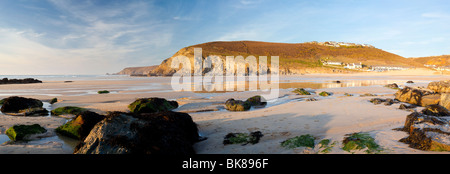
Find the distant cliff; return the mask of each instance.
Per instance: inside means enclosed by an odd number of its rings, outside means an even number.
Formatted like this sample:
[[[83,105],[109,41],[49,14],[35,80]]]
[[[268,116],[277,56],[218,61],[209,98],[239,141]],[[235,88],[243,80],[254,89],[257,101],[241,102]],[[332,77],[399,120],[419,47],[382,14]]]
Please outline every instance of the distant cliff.
[[[362,63],[365,67],[374,66],[389,66],[412,67],[423,67],[423,63],[385,51],[366,44],[357,44],[341,42],[318,42],[296,43],[277,43],[253,41],[218,41],[199,44],[186,47],[181,49],[171,57],[166,59],[159,66],[139,67],[126,68],[117,74],[159,76],[171,76],[179,69],[174,69],[170,66],[173,58],[177,56],[185,56],[190,59],[192,68],[192,74],[194,71],[194,48],[202,48],[202,57],[204,60],[207,56],[214,55],[219,56],[224,63],[226,56],[243,56],[244,58],[251,55],[257,59],[261,56],[267,56],[270,60],[270,56],[279,56],[279,72],[281,75],[321,73],[353,73],[361,70],[344,69],[344,64],[358,64]],[[340,66],[331,66],[323,62],[329,62],[340,63]],[[205,69],[200,72],[207,72]]]
[[[136,67],[129,67],[125,68],[121,71],[117,73],[113,74],[116,75],[147,75],[153,70],[157,67],[159,66],[157,65],[153,65],[155,66]]]

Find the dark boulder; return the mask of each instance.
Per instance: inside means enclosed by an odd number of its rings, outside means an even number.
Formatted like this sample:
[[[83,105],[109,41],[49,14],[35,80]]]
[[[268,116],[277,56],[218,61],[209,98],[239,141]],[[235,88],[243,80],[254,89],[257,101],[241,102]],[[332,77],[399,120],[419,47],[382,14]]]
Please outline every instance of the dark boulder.
[[[239,144],[246,145],[250,143],[251,144],[257,144],[260,140],[260,138],[264,136],[263,135],[260,131],[256,131],[254,132],[249,133],[251,134],[239,133],[228,133],[224,138],[223,144],[225,145],[232,144]]]
[[[59,127],[55,129],[55,131],[63,135],[76,139],[83,140],[89,134],[91,130],[95,125],[96,124],[105,118],[105,116],[97,114],[97,113],[89,111],[84,111],[76,117],[70,121]]]
[[[4,79],[0,80],[0,84],[20,84],[37,83],[42,83],[42,81],[35,79],[31,78],[19,79],[14,79],[2,78]]]
[[[160,98],[154,97],[152,98],[144,98],[138,99],[129,105],[128,107],[132,113],[138,114],[141,113],[152,113],[164,111],[169,111],[177,108],[179,104],[175,101],[169,101],[163,98]]]
[[[261,96],[257,95],[258,96],[255,96],[248,98],[245,102],[249,103],[251,106],[256,107],[265,107],[267,104],[266,100]]]
[[[437,116],[450,116],[450,112],[444,107],[439,105],[428,105],[430,106],[426,106],[421,112],[426,115]]]
[[[74,153],[79,154],[161,154],[190,155],[195,154],[195,150],[193,149],[192,145],[199,140],[198,130],[197,126],[193,121],[190,115],[178,112],[167,111],[163,112],[135,114],[134,115],[120,112],[113,112],[108,114],[105,119],[95,125],[88,136],[76,148]]]
[[[12,96],[5,99],[3,99],[3,104],[0,110],[4,113],[10,115],[21,115],[25,116],[36,115],[48,115],[48,111],[44,108],[43,109],[43,104],[40,100],[29,98],[20,97],[16,96]]]

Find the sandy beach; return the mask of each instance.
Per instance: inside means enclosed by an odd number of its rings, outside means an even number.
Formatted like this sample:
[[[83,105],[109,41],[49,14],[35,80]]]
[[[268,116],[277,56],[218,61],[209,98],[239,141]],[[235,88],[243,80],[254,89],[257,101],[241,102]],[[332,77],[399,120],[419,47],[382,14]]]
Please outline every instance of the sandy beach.
[[[431,81],[449,80],[450,76],[437,74],[433,71],[422,69],[404,71],[379,73],[333,74],[317,74],[280,77],[280,94],[278,99],[268,101],[267,107],[241,112],[231,112],[224,109],[224,102],[230,98],[244,100],[262,92],[256,91],[217,93],[181,92],[173,91],[170,84],[170,77],[136,77],[118,76],[87,79],[78,79],[55,80],[43,80],[43,83],[33,84],[0,85],[0,98],[5,98],[11,96],[18,96],[35,98],[47,102],[54,98],[58,98],[58,102],[47,106],[49,110],[64,106],[79,106],[101,114],[111,111],[128,111],[127,106],[137,98],[154,97],[161,97],[170,100],[176,100],[180,106],[175,111],[189,113],[198,126],[201,136],[208,138],[195,144],[194,148],[198,154],[310,154],[321,153],[319,145],[313,148],[302,147],[291,149],[281,147],[280,143],[289,138],[306,134],[314,136],[316,143],[325,138],[337,143],[329,153],[334,154],[346,154],[350,152],[342,150],[342,141],[345,135],[357,132],[365,132],[370,134],[383,149],[382,153],[391,154],[408,154],[449,153],[423,151],[411,148],[398,140],[408,135],[404,132],[391,129],[403,127],[406,116],[411,112],[398,109],[400,104],[394,104],[390,106],[372,104],[368,101],[373,97],[363,97],[359,96],[368,93],[375,94],[382,98],[394,98],[393,94],[397,91],[383,86],[389,83],[397,83],[402,87],[406,85],[415,86],[426,86]],[[55,116],[33,117],[22,117],[0,114],[0,154],[71,154],[78,141],[56,134],[54,129],[68,121],[68,118]],[[37,124],[46,128],[49,132],[33,141],[12,143],[8,142],[5,132],[9,127],[18,124]],[[238,145],[223,145],[223,139],[226,134],[235,132],[248,133],[261,130],[263,136],[258,144]],[[297,95],[291,91],[298,86],[317,93],[310,96]],[[332,92],[332,96],[324,97],[316,94],[322,91]],[[100,90],[110,90],[110,94],[96,94]],[[305,101],[313,96],[318,101]],[[331,82],[336,80],[342,81],[338,84]],[[410,79],[416,83],[407,84]],[[354,96],[345,96],[345,92]]]

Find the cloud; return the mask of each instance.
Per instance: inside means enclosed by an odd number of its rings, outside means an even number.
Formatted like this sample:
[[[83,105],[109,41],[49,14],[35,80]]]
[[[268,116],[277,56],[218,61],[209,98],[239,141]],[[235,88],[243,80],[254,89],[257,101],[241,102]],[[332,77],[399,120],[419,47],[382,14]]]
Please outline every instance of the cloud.
[[[40,20],[48,25],[44,32],[36,32],[33,26],[20,28],[0,26],[0,60],[2,64],[0,68],[0,74],[101,74],[118,71],[127,66],[134,66],[152,62],[147,58],[160,59],[165,57],[155,57],[152,53],[163,47],[170,45],[173,39],[172,26],[157,19],[158,14],[152,5],[146,1],[99,6],[89,1],[48,0],[58,11],[51,15],[41,15]],[[152,10],[156,14],[150,14]]]
[[[428,12],[430,13],[425,13],[421,14],[422,17],[429,18],[445,19],[450,19],[450,14],[438,12]]]

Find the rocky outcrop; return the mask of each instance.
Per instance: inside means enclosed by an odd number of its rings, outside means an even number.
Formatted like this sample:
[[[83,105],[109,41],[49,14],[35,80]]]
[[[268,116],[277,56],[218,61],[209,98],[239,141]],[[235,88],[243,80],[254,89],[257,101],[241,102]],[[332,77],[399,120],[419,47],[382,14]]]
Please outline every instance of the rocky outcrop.
[[[175,101],[169,101],[163,98],[160,98],[154,97],[152,98],[144,98],[138,99],[131,103],[128,107],[132,113],[138,114],[141,113],[152,113],[164,111],[169,111],[177,108],[179,104]]]
[[[438,93],[450,93],[450,81],[448,80],[446,81],[438,81],[429,83],[427,88],[434,91]]]
[[[133,76],[140,75],[146,75],[148,74],[156,68],[159,66],[155,65],[154,66],[136,67],[132,67],[124,68],[123,70],[119,72],[114,74],[115,75],[129,75]]]
[[[48,115],[48,111],[44,108],[43,107],[43,103],[39,100],[31,98],[28,98],[13,96],[5,99],[3,99],[3,104],[0,110],[5,114],[9,115],[22,116],[31,116],[38,115],[43,116]]]
[[[404,126],[401,130],[408,132],[409,136],[400,140],[402,142],[409,144],[410,147],[422,150],[429,151],[450,151],[450,130],[448,127],[450,116],[438,114],[434,116],[423,114],[429,111],[422,111],[422,113],[414,112],[407,116]]]
[[[431,104],[429,103],[435,104],[435,96],[427,96],[433,94],[434,94],[434,92],[430,90],[417,88],[405,87],[404,88],[400,90],[395,93],[395,99],[399,100],[399,101],[408,103],[421,106],[425,106]]]
[[[20,84],[37,83],[42,83],[42,81],[35,79],[31,78],[19,79],[14,79],[2,78],[4,79],[0,80],[0,84]]]
[[[198,129],[196,125],[189,114],[169,111],[164,112],[133,114],[129,114],[121,112],[113,112],[108,114],[105,119],[95,125],[83,142],[78,145],[74,153],[79,154],[164,154],[187,155],[195,154],[195,150],[193,149],[192,145],[199,140]]]

